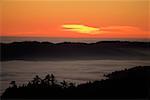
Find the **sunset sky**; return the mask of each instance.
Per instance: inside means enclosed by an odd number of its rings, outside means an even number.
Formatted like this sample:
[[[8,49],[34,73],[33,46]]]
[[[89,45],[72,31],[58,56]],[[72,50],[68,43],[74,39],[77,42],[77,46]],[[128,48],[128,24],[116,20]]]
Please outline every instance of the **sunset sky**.
[[[76,38],[149,38],[150,40],[150,24],[149,26],[150,20],[150,0],[0,0],[0,28],[0,36],[4,36],[33,37],[55,37]]]

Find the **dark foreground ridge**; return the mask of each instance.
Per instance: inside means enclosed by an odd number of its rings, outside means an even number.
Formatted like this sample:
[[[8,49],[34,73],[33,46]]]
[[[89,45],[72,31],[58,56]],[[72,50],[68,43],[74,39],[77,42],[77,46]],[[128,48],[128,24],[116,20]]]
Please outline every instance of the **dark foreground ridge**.
[[[40,60],[38,61],[47,60],[77,60],[75,59],[79,60],[98,59],[114,59],[112,60],[119,59],[124,59],[124,60],[128,59],[141,60],[150,59],[150,42],[138,42],[118,41],[104,41],[93,43],[77,43],[69,42],[57,43],[43,42],[29,41],[25,41],[27,42],[22,42],[4,43],[0,43],[1,53],[0,61],[17,60]]]
[[[31,99],[61,99],[65,98],[74,99],[96,99],[96,98],[100,99],[104,98],[106,99],[123,98],[127,99],[128,98],[133,99],[149,98],[150,96],[150,66],[142,66],[144,67],[138,66],[140,67],[136,67],[129,69],[122,70],[120,71],[116,71],[106,75],[107,79],[98,81],[88,82],[84,84],[75,85],[74,83],[69,83],[65,81],[60,82],[56,80],[53,74],[49,75],[48,75],[43,79],[42,79],[38,76],[37,76],[31,81],[27,84],[26,85],[18,86],[16,85],[15,81],[12,81],[11,84],[12,86],[6,89],[2,96],[2,99],[6,99],[13,98],[18,99],[16,98]]]

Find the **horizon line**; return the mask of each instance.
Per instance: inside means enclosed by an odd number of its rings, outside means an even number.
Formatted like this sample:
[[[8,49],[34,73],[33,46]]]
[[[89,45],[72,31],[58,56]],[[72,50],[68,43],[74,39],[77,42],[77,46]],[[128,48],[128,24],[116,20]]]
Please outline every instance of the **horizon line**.
[[[150,40],[150,38],[146,37],[148,38],[132,38],[134,37],[126,38],[106,38],[96,37],[92,38],[88,37],[51,37],[41,36],[43,37],[39,36],[0,36],[0,38],[44,38],[57,39],[114,39],[112,40],[117,39],[138,39],[139,40],[146,39]]]

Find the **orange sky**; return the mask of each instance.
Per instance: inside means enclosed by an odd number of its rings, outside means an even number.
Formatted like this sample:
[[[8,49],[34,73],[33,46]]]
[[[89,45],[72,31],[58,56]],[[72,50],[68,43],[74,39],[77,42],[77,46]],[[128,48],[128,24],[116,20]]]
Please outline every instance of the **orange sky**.
[[[10,36],[43,37],[61,37],[82,38],[150,38],[150,24],[149,26],[150,20],[150,4],[149,0],[1,0],[0,3],[0,20],[0,36]]]

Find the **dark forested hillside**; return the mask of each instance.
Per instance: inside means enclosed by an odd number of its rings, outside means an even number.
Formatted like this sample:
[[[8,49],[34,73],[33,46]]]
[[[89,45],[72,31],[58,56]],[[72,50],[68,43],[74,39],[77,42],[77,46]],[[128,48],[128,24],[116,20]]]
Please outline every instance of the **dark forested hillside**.
[[[1,59],[2,61],[11,60],[55,60],[82,59],[141,59],[150,59],[150,42],[137,42],[117,41],[103,41],[95,43],[73,43],[69,42],[57,43],[56,44],[48,42],[41,42],[31,41],[27,41],[25,42],[20,42],[6,43],[2,43],[0,44],[1,52]]]
[[[18,87],[15,81],[10,82],[11,86],[8,88],[6,90],[2,95],[2,99],[51,99],[98,99],[102,98],[109,99],[136,99],[146,99],[150,98],[150,66],[138,66],[140,67],[136,67],[129,69],[122,70],[120,71],[116,71],[106,75],[104,76],[108,77],[104,80],[99,80],[76,85],[73,83],[68,82],[64,80],[65,81],[60,81],[56,80],[53,74],[46,75],[44,79],[40,78],[37,74],[36,76],[33,80],[28,83]]]

